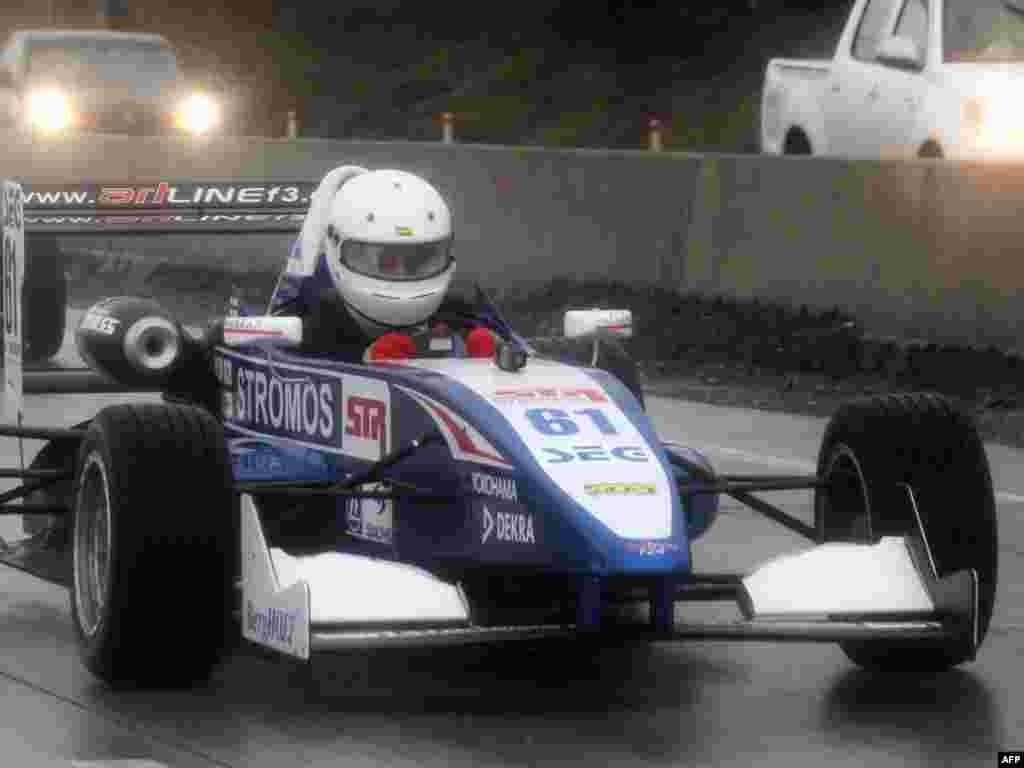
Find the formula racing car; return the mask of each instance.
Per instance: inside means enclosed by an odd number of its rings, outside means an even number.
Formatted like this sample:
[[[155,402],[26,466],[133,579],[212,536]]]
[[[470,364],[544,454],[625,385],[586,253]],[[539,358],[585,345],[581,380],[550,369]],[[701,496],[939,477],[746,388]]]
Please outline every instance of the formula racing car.
[[[930,671],[974,659],[990,623],[996,586],[996,505],[985,451],[971,420],[944,398],[925,394],[871,398],[844,405],[828,423],[815,474],[803,476],[721,475],[694,449],[659,439],[615,337],[629,333],[629,314],[595,310],[567,315],[567,337],[594,353],[570,360],[516,334],[481,290],[471,310],[451,320],[452,333],[483,326],[500,338],[493,358],[430,356],[371,364],[303,351],[304,319],[286,316],[229,316],[202,332],[186,328],[153,300],[116,296],[86,311],[75,338],[92,371],[25,374],[27,391],[161,391],[164,401],[106,406],[87,422],[59,429],[13,423],[1,435],[48,441],[28,467],[3,471],[24,484],[0,495],[0,511],[49,520],[32,536],[0,552],[0,561],[69,587],[72,619],[85,666],[108,684],[183,685],[206,678],[235,636],[299,659],[355,647],[487,642],[554,636],[613,642],[701,639],[835,641],[858,665]],[[809,540],[806,551],[769,560],[749,573],[704,573],[692,555],[692,544],[714,524],[722,495],[731,497]],[[726,623],[678,623],[675,608],[682,602],[711,599],[735,602],[743,619]],[[813,489],[815,519],[809,524],[765,501],[760,492]],[[21,371],[8,358],[8,402],[20,408]]]

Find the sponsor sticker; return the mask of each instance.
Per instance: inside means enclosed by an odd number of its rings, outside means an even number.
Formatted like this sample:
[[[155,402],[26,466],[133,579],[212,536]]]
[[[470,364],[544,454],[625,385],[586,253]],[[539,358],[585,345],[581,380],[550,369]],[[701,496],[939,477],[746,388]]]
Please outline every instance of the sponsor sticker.
[[[294,376],[285,376],[286,370],[271,372],[260,361],[244,358],[226,360],[221,356],[215,363],[215,372],[222,385],[227,387],[231,397],[223,398],[224,416],[229,425],[259,433],[298,441],[304,444],[337,450],[341,440],[336,415],[339,381],[309,372]]]
[[[533,515],[527,512],[502,511],[498,508],[493,511],[485,505],[482,508],[482,520],[483,526],[481,542],[483,545],[493,538],[494,542],[508,542],[516,544],[533,545],[537,544],[534,528]]]
[[[283,473],[284,465],[278,452],[271,445],[248,439],[231,441],[230,451],[236,477],[241,474],[262,476]]]
[[[116,333],[121,323],[120,319],[111,316],[101,310],[94,310],[87,313],[83,318],[80,325],[81,329],[94,332],[105,335],[112,335]]]
[[[495,390],[492,397],[498,401],[536,401],[540,400],[599,403],[608,403],[608,398],[601,389],[594,387],[585,387],[581,388],[573,387],[517,387],[515,388],[502,388]]]
[[[381,544],[393,545],[394,536],[393,501],[387,499],[365,498],[352,498],[346,502],[346,520],[348,533],[356,538]],[[387,484],[372,484],[364,488],[369,491],[387,492],[391,487]]]
[[[625,549],[629,552],[645,556],[659,556],[680,551],[681,547],[676,543],[669,541],[629,541],[625,543]]]
[[[647,450],[641,446],[628,445],[609,448],[599,445],[579,445],[565,448],[554,448],[546,447],[541,449],[546,462],[552,464],[561,464],[573,462],[608,462],[623,461],[637,463],[650,462],[650,456]]]
[[[514,503],[518,503],[518,491],[515,479],[478,472],[472,472],[470,477],[474,493],[484,496],[497,498]]]
[[[2,241],[4,365],[5,409],[9,423],[21,424],[23,416],[23,361],[22,352],[23,336],[22,299],[25,269],[23,198],[21,185],[4,179],[0,199],[3,243]]]
[[[263,609],[257,609],[251,600],[247,600],[245,616],[247,635],[265,644],[283,645],[289,648],[294,648],[294,638],[296,626],[300,620],[299,616],[291,611],[270,607]]]
[[[142,208],[275,206],[306,206],[316,185],[308,182],[294,183],[237,184],[233,183],[179,183],[159,181],[150,183],[120,186],[100,185],[84,185],[76,188],[54,185],[33,185],[26,194],[26,206],[33,210],[90,208],[94,207],[123,209]]]
[[[585,493],[592,496],[603,495],[656,495],[658,486],[654,483],[621,482],[613,483],[589,483],[584,486]]]
[[[476,500],[473,505],[473,531],[481,559],[499,561],[525,561],[542,559],[544,555],[544,535],[542,517],[523,506],[506,502],[498,498]]]
[[[390,395],[387,383],[380,380],[346,374],[343,381],[344,400],[343,404],[344,432],[342,447],[345,455],[375,462],[388,452],[390,428]]]
[[[259,439],[246,437],[229,440],[229,449],[235,478],[242,480],[289,479],[296,480],[324,480],[331,478],[333,465],[324,453],[313,448],[285,444],[272,444]]]

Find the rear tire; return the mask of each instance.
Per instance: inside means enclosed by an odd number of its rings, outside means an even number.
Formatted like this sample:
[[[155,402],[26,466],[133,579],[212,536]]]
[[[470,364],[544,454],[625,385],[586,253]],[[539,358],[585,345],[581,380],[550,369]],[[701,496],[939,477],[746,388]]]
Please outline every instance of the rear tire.
[[[237,577],[238,511],[222,429],[214,417],[195,407],[147,404],[112,406],[101,411],[92,422],[79,450],[72,532],[73,576],[70,597],[73,622],[83,663],[95,676],[114,686],[163,687],[186,686],[206,679],[225,648],[234,600],[234,581]]]
[[[945,397],[932,394],[903,394],[865,399],[846,404],[834,415],[827,428],[818,459],[818,475],[837,478],[829,490],[815,494],[815,524],[824,541],[876,541],[882,536],[903,536],[915,527],[900,482],[912,488],[940,577],[965,569],[975,569],[979,584],[979,646],[984,639],[992,616],[996,589],[998,545],[995,498],[986,452],[972,419]],[[970,659],[961,648],[882,641],[859,641],[840,643],[847,656],[859,665],[896,671],[931,671],[954,666]]]

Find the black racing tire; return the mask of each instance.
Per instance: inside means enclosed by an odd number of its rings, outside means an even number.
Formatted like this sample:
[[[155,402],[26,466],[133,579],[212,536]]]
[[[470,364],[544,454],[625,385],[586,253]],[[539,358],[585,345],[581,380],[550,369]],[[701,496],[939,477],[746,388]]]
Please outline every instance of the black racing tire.
[[[234,585],[238,572],[238,506],[221,425],[210,415],[197,407],[159,404],[135,404],[106,407],[94,418],[79,449],[72,529],[73,574],[70,596],[72,619],[83,663],[94,675],[114,687],[185,687],[205,680],[226,649],[235,605]]]
[[[27,235],[26,240],[26,270],[22,299],[25,346],[23,356],[25,363],[47,360],[58,353],[65,337],[68,286],[64,270],[64,258],[56,237],[45,235]]]
[[[544,356],[572,364],[595,368],[608,372],[617,378],[634,396],[644,408],[644,396],[641,384],[638,366],[620,341],[610,336],[595,337],[530,339],[530,343]],[[597,346],[597,354],[595,359],[594,350],[595,342]]]
[[[818,458],[818,475],[835,479],[828,490],[817,490],[815,497],[815,525],[823,541],[874,541],[885,535],[903,535],[916,526],[901,482],[912,488],[940,577],[965,569],[975,569],[979,584],[979,647],[985,636],[992,617],[997,581],[998,544],[995,495],[985,449],[972,418],[948,399],[937,394],[919,393],[864,398],[841,407],[828,424]],[[970,659],[962,648],[890,641],[847,641],[840,645],[849,658],[860,666],[896,671],[926,672],[947,668]]]

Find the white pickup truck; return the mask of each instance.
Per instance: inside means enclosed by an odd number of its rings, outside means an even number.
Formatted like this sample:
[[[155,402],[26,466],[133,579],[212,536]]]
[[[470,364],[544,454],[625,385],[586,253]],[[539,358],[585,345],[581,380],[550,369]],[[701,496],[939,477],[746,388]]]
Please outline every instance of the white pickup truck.
[[[971,160],[1024,159],[1024,0],[856,0],[832,60],[773,59],[769,62],[762,96],[761,151],[773,154],[805,154],[853,157],[942,157]]]

